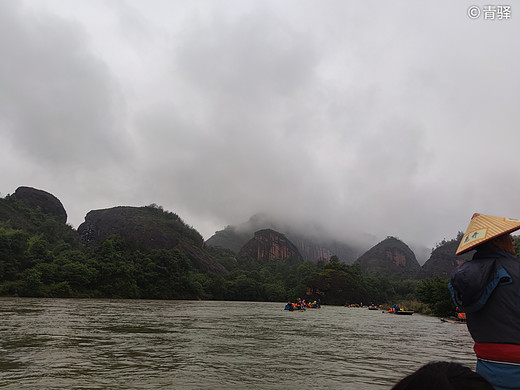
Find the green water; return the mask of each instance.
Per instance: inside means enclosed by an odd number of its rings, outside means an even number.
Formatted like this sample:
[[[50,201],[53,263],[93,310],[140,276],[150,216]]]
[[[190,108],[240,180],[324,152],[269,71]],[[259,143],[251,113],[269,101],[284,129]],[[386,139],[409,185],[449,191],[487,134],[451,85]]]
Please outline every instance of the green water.
[[[460,362],[474,369],[475,365],[471,339],[465,325],[442,322],[438,319],[419,315],[401,316],[363,309],[328,306],[303,312],[284,312],[282,303],[109,300],[88,300],[0,298],[0,388],[13,389],[328,389],[388,389],[402,377],[430,361],[445,360]]]

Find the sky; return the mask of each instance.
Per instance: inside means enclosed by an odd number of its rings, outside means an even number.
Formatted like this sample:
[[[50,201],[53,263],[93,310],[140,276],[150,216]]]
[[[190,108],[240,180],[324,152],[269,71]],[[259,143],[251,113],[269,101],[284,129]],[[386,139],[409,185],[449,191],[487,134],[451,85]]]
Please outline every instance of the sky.
[[[119,206],[144,206],[154,203],[177,214],[207,239],[227,225],[238,225],[260,211],[303,226],[310,220],[334,238],[348,241],[360,233],[378,238],[397,237],[409,244],[431,248],[444,239],[454,239],[459,231],[465,231],[473,212],[520,219],[520,180],[516,179],[520,140],[520,6],[500,2],[429,0],[416,4],[402,0],[274,0],[112,0],[4,0],[0,6],[0,197],[12,193],[21,185],[48,191],[60,199],[68,214],[68,222],[77,229],[88,211]]]

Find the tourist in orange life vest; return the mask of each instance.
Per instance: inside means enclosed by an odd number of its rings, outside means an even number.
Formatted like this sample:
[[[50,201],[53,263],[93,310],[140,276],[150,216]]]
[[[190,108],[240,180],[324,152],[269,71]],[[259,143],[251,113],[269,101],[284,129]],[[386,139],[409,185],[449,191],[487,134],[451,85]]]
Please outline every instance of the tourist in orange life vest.
[[[450,290],[455,303],[466,315],[467,327],[475,343],[474,348],[477,358],[476,372],[480,374],[493,384],[495,390],[520,389],[520,261],[515,256],[514,244],[510,233],[520,229],[520,220],[516,220],[479,214],[474,214],[457,250],[457,255],[476,250],[471,260],[464,263],[455,269],[451,276]]]

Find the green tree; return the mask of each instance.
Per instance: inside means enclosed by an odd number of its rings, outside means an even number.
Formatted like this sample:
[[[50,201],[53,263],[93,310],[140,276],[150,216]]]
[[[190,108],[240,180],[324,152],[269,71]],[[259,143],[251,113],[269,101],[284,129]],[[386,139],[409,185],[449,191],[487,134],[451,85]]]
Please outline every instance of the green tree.
[[[391,282],[388,278],[376,273],[371,273],[367,274],[363,274],[360,276],[362,283],[364,287],[367,292],[369,301],[380,304],[386,302],[390,302],[394,300],[396,295],[394,288]]]
[[[50,249],[50,245],[48,241],[42,238],[42,235],[37,235],[32,237],[29,241],[29,247],[22,266],[24,269],[32,267],[39,263],[46,262],[51,262],[53,258],[53,255]]]
[[[520,257],[520,236],[513,236],[514,241],[515,255],[518,257]]]
[[[242,274],[236,278],[229,290],[231,292],[233,300],[248,301],[260,301],[264,300],[262,295],[262,285],[257,281],[249,277],[244,274]]]
[[[361,280],[356,278],[351,274],[345,271],[327,268],[309,281],[309,286],[314,292],[310,299],[315,299],[320,298],[323,303],[335,305],[342,305],[346,303],[367,301],[370,297],[362,284]]]
[[[286,291],[281,281],[276,281],[278,282],[270,283],[264,285],[265,292],[265,296],[267,301],[276,302],[283,302],[288,299]]]
[[[140,298],[139,289],[136,282],[136,268],[132,256],[124,252],[124,244],[119,236],[113,236],[106,239],[98,250],[93,253],[94,257],[94,261],[92,265],[97,271],[97,278],[94,284],[103,297],[120,298]]]
[[[420,301],[428,305],[432,311],[433,314],[440,317],[453,315],[455,312],[455,306],[452,300],[448,285],[449,281],[438,276],[422,280],[417,289],[417,293]]]
[[[298,266],[296,273],[299,283],[303,283],[306,284],[310,278],[317,274],[319,272],[315,263],[311,261],[305,261],[305,262]]]
[[[4,280],[15,280],[18,274],[21,270],[21,266],[24,260],[26,251],[28,247],[28,242],[30,237],[28,233],[18,230],[0,228],[0,282]]]
[[[49,286],[46,293],[46,296],[50,297],[61,298],[65,298],[72,297],[75,295],[68,282],[66,281],[61,281],[63,282],[56,283]]]
[[[23,272],[20,291],[21,295],[26,296],[39,297],[43,296],[43,289],[42,274],[38,269],[31,268]]]

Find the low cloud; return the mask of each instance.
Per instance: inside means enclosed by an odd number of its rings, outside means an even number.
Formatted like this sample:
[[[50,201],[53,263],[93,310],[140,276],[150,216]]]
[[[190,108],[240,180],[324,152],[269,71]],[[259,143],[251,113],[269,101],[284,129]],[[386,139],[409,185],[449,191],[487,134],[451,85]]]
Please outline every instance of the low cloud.
[[[431,247],[465,229],[473,211],[520,218],[514,195],[518,191],[512,161],[519,136],[516,104],[519,100],[519,54],[512,43],[520,28],[518,21],[469,20],[464,5],[442,2],[437,5],[378,4],[377,8],[355,2],[327,2],[327,7],[309,2],[200,2],[194,3],[154,1],[145,7],[141,2],[129,1],[114,5],[78,1],[74,7],[49,0],[36,3],[0,3],[0,48],[5,57],[0,66],[0,163],[10,169],[3,174],[2,194],[12,192],[21,184],[45,189],[62,200],[75,227],[90,209],[156,203],[178,214],[207,238],[227,225],[245,223],[253,213],[266,212],[288,221],[314,221],[339,240],[367,234],[382,239],[393,234],[410,245]]]

